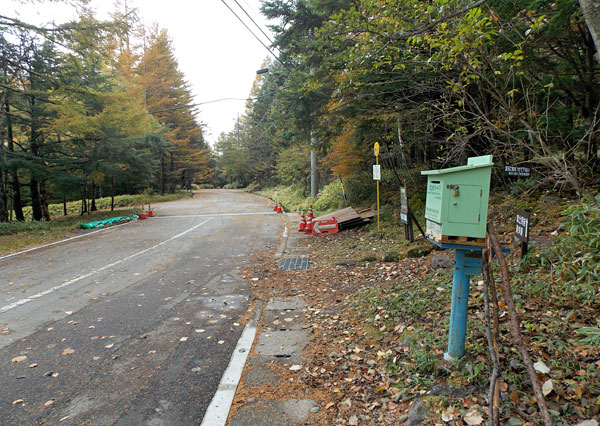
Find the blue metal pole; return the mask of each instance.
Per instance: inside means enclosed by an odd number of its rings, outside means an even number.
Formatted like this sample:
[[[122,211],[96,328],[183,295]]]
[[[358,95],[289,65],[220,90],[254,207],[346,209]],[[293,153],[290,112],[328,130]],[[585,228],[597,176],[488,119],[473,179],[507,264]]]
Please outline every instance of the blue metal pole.
[[[465,255],[467,251],[462,249],[456,249],[452,291],[451,308],[449,331],[448,349],[444,356],[445,360],[456,360],[465,354],[465,343],[466,333],[470,276],[465,260]]]

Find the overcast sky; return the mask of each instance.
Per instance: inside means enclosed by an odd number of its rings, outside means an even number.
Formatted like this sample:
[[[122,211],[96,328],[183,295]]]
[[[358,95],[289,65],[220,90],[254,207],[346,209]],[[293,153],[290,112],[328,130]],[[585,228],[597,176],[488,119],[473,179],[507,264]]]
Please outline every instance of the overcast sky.
[[[221,0],[127,0],[128,6],[137,8],[146,25],[156,22],[169,33],[180,69],[190,84],[197,103],[226,98],[248,98],[256,73],[269,53],[239,21]],[[238,114],[243,114],[245,101],[222,101],[199,106],[199,120],[206,125],[205,136],[210,143],[214,143],[220,133],[232,130]],[[13,17],[18,14],[24,21],[34,23],[61,22],[73,17],[72,8],[54,3],[39,3],[32,7],[27,3],[19,4],[14,0],[0,0],[4,5],[13,3],[9,8],[3,7],[2,13]],[[260,0],[236,0],[271,37],[266,27],[267,23],[259,13]],[[225,1],[265,44],[269,43],[233,0]],[[106,18],[113,5],[113,0],[91,0],[91,6],[98,11],[98,18]]]

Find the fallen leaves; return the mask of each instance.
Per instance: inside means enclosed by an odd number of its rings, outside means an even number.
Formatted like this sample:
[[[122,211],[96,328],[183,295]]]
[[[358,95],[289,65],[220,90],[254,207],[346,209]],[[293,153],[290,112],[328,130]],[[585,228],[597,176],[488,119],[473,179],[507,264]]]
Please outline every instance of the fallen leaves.
[[[479,412],[475,409],[468,411],[464,416],[463,419],[467,425],[472,426],[474,426],[482,424],[483,420],[483,418]]]
[[[490,365],[485,337],[480,326],[470,330],[467,351],[474,357],[465,357],[466,366],[450,367],[443,361],[443,351],[447,334],[447,324],[450,308],[451,271],[429,272],[429,261],[405,259],[397,263],[380,263],[375,259],[364,262],[352,255],[355,247],[370,244],[380,249],[382,238],[350,231],[331,237],[325,236],[311,250],[311,258],[318,259],[309,271],[279,272],[266,260],[256,268],[269,271],[268,277],[254,268],[247,276],[262,276],[253,290],[254,295],[261,298],[299,296],[308,304],[304,312],[312,332],[306,363],[293,374],[294,380],[305,389],[321,390],[325,393],[318,418],[312,419],[318,425],[347,424],[354,415],[360,424],[398,425],[398,414],[407,414],[409,402],[427,395],[432,424],[482,425],[489,420],[487,412],[487,381]],[[576,315],[565,313],[573,307],[559,309],[555,303],[534,295],[523,304],[524,331],[529,333],[530,353],[539,359],[536,368],[542,383],[550,382],[552,389],[547,395],[555,410],[561,412],[568,402],[570,424],[575,424],[574,416],[596,416],[592,410],[575,413],[573,409],[583,397],[592,408],[599,396],[595,385],[590,386],[590,381],[596,379],[600,363],[596,352],[584,347],[570,347],[566,339],[573,333],[565,316],[578,328],[586,317],[579,306]],[[513,344],[505,334],[508,318],[505,301],[500,300],[501,335],[498,342],[502,376],[498,383],[501,399],[501,418],[518,417],[516,408],[536,419],[537,409],[521,359],[514,357]],[[483,323],[483,289],[479,288],[470,295],[469,318]],[[565,368],[564,360],[548,342],[565,341],[564,347],[570,366]],[[341,255],[355,263],[338,267],[328,263],[331,258]],[[432,386],[451,383],[451,389],[434,394],[430,393]],[[272,325],[286,325],[286,315],[281,315]],[[468,391],[468,397],[455,397],[454,392]],[[339,241],[349,245],[340,250]]]
[[[12,358],[11,362],[16,363],[18,363],[26,360],[28,356],[22,355],[20,356],[19,356]]]
[[[70,348],[65,348],[62,352],[61,354],[64,355],[70,355],[74,353],[75,351],[74,349]]]
[[[534,362],[533,366],[535,370],[539,373],[543,374],[547,374],[551,371],[543,361],[539,361],[535,363]]]
[[[550,379],[546,381],[545,381],[542,386],[542,392],[544,396],[546,396],[550,394],[554,389],[552,380]]]

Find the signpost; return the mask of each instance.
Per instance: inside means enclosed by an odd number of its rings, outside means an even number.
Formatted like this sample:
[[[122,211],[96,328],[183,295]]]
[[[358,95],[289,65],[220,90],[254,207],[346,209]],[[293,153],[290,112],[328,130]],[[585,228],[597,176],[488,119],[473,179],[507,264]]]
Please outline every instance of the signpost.
[[[374,142],[374,152],[376,159],[376,165],[373,166],[373,179],[377,181],[377,210],[378,228],[378,232],[380,232],[380,212],[379,189],[379,182],[381,179],[380,169],[378,157],[380,151],[380,147],[378,142]]]
[[[521,259],[526,255],[528,251],[529,231],[529,223],[530,211],[518,209],[516,212],[516,223],[515,234],[517,238],[520,242],[521,252]]]
[[[412,218],[409,209],[407,194],[406,183],[400,190],[401,194],[400,200],[401,198],[400,219],[404,226],[405,234],[405,238],[411,242],[415,241],[412,227]]]

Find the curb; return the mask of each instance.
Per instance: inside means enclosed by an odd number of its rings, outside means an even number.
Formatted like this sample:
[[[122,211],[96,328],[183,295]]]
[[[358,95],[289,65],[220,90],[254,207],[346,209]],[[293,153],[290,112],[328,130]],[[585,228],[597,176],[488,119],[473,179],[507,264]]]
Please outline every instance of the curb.
[[[255,340],[259,321],[262,316],[264,308],[264,302],[258,299],[250,319],[244,329],[232,354],[229,364],[222,377],[216,392],[211,402],[204,415],[201,426],[224,426],[227,422],[233,401],[244,370],[246,366],[247,359]],[[288,224],[290,221],[286,212],[283,212],[284,230],[281,243],[275,256],[276,259],[282,257],[286,249],[289,236],[289,229]]]
[[[261,318],[264,306],[262,301],[258,300],[250,319],[244,329],[231,357],[229,364],[222,377],[217,390],[210,404],[205,413],[201,426],[223,426],[226,424],[237,388],[244,370],[247,358],[251,350],[256,334],[259,319]]]

